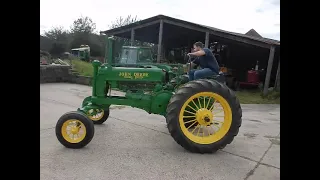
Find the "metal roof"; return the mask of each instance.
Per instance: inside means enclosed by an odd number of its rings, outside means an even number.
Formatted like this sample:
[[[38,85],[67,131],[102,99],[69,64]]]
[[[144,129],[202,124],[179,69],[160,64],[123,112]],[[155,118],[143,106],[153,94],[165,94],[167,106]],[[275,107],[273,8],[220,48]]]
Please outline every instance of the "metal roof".
[[[206,30],[212,33],[213,34],[215,33],[222,37],[226,34],[229,38],[236,37],[241,37],[244,41],[249,40],[257,41],[264,44],[280,46],[280,41],[272,39],[260,37],[254,37],[249,35],[233,32],[227,31],[212,27],[204,25],[194,23],[178,19],[163,15],[158,15],[147,19],[141,20],[137,22],[124,26],[99,32],[101,33],[108,34],[116,34],[121,31],[121,32],[125,29],[136,28],[137,26],[141,26],[149,24],[151,24],[153,21],[166,20],[177,23],[188,25],[193,27],[200,28],[205,31]],[[163,22],[166,23],[166,21]]]

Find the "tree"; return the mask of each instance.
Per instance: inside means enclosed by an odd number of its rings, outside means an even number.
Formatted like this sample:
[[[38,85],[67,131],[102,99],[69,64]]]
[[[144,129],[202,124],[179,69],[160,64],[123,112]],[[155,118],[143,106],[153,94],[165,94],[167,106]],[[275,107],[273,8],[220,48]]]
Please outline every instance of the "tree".
[[[46,37],[53,41],[58,42],[66,42],[68,37],[68,31],[66,30],[62,27],[54,27],[50,30],[45,32],[44,35]]]
[[[50,53],[54,56],[58,56],[60,55],[67,50],[68,44],[68,31],[61,27],[54,27],[50,30],[45,32],[44,35],[46,37],[52,41],[52,44],[50,49],[49,50]]]
[[[71,28],[71,33],[73,34],[82,33],[91,34],[89,33],[94,33],[95,29],[96,29],[96,25],[91,18],[87,17],[81,17],[79,18],[73,22],[73,24]]]
[[[74,21],[72,26],[71,27],[72,40],[70,44],[71,49],[72,48],[77,48],[81,46],[82,45],[88,45],[90,48],[92,57],[93,56],[103,56],[102,47],[102,46],[101,42],[97,41],[95,37],[96,36],[97,36],[94,32],[96,28],[96,25],[91,18],[87,17],[81,17]]]
[[[112,29],[127,25],[132,24],[130,23],[134,23],[138,21],[137,16],[133,17],[130,15],[129,15],[125,18],[121,17],[121,16],[118,18],[113,22],[112,23],[109,27]]]
[[[44,36],[40,35],[40,50],[49,51],[51,49],[53,42],[52,40]]]

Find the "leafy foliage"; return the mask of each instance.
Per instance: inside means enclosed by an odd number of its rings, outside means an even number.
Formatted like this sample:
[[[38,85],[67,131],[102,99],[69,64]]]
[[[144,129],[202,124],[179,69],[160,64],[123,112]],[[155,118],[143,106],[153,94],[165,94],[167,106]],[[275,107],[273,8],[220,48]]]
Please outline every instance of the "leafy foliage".
[[[133,17],[130,15],[129,14],[126,18],[120,17],[118,18],[109,26],[111,29],[120,27],[131,24],[132,23],[134,23],[138,21],[137,16]]]
[[[59,57],[63,52],[69,51],[73,48],[78,48],[82,45],[86,45],[90,46],[91,56],[96,57],[103,57],[105,54],[105,43],[104,36],[101,36],[96,33],[96,23],[89,17],[85,17],[81,16],[72,23],[70,30],[66,30],[62,27],[54,27],[48,31],[45,32],[43,37],[40,34],[40,49],[42,50],[49,51],[53,57]],[[114,28],[121,27],[139,21],[137,17],[129,15],[126,17],[120,17],[111,23],[109,27]],[[116,37],[116,50],[120,50],[121,47],[125,45],[131,45],[130,40],[122,38]],[[143,43],[135,40],[134,45],[137,46],[153,46],[153,44],[147,43]]]
[[[73,25],[71,27],[71,33],[74,34],[82,33],[87,34],[94,33],[95,29],[96,29],[96,25],[91,18],[87,17],[81,17],[79,18],[73,22]]]

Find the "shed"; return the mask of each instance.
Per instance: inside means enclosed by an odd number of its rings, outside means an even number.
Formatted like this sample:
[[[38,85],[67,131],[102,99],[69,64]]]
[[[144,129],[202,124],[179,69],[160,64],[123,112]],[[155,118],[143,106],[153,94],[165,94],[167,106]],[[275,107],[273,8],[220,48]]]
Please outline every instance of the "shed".
[[[158,44],[157,57],[157,62],[160,62],[162,53],[161,54],[163,46],[167,48],[181,47],[185,45],[191,46],[195,41],[204,41],[205,47],[209,47],[209,42],[216,41],[226,44],[232,44],[237,47],[251,47],[251,52],[254,53],[268,54],[268,61],[266,61],[266,68],[267,66],[264,88],[264,94],[268,93],[268,89],[271,75],[274,64],[274,59],[277,59],[277,63],[274,65],[279,68],[276,71],[275,86],[280,76],[280,66],[276,64],[280,64],[280,41],[261,37],[256,31],[252,29],[246,34],[231,32],[212,27],[189,22],[163,15],[159,15],[124,26],[99,32],[108,36],[116,36],[131,39],[131,44],[133,44],[134,40]],[[240,60],[237,62],[241,64]],[[237,49],[241,48],[234,48]]]

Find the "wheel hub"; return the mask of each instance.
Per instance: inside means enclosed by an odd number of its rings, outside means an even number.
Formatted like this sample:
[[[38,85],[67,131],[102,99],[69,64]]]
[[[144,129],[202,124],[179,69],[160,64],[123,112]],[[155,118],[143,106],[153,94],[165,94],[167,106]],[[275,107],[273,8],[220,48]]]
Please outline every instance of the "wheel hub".
[[[213,117],[213,113],[209,110],[205,108],[201,108],[203,109],[199,109],[196,113],[196,119],[200,125],[210,125],[211,121],[212,123]]]
[[[78,134],[79,133],[79,129],[81,128],[78,127],[72,127],[71,129],[71,133],[74,134]]]

